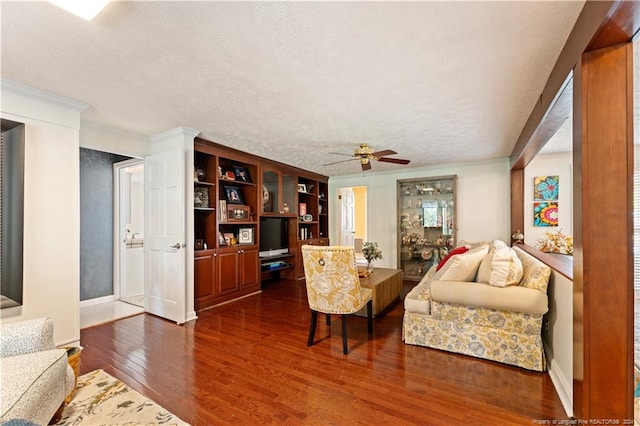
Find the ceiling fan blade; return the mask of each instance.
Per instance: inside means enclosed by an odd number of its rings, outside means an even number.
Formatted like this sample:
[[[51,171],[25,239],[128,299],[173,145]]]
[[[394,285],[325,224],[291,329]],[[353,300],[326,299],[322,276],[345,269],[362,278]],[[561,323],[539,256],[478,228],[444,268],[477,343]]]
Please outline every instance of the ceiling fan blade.
[[[352,157],[354,155],[352,154],[348,154],[336,152],[329,152],[329,154],[333,154],[338,155],[348,156]]]
[[[410,160],[393,158],[383,157],[382,158],[378,158],[378,161],[382,162],[386,162],[405,165],[410,163]]]
[[[383,157],[385,156],[398,154],[395,151],[387,149],[388,150],[384,150],[375,152],[374,151],[371,155],[375,157]]]
[[[364,171],[370,170],[372,167],[370,162],[368,161],[364,163],[361,163],[362,169]]]
[[[356,160],[360,158],[350,158],[350,159],[338,161],[325,164],[323,164],[323,166],[327,166],[336,164],[346,162]]]

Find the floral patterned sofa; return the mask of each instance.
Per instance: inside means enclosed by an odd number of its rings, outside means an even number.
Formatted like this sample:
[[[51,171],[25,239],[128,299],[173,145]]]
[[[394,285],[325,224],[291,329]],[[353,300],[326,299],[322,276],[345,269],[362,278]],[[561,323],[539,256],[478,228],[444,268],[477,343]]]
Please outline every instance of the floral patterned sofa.
[[[12,422],[23,425],[46,425],[63,404],[65,399],[75,389],[75,377],[73,369],[68,364],[67,351],[63,349],[56,349],[53,339],[53,322],[47,318],[40,318],[2,325],[0,332],[0,423]]]
[[[439,265],[432,266],[419,284],[408,293],[405,299],[405,311],[403,323],[403,340],[408,344],[419,345],[496,361],[537,371],[544,371],[546,367],[541,331],[544,315],[548,310],[547,288],[550,271],[549,267],[517,247],[508,247],[502,242],[496,241],[489,244],[479,244],[466,246],[467,252],[454,255]]]

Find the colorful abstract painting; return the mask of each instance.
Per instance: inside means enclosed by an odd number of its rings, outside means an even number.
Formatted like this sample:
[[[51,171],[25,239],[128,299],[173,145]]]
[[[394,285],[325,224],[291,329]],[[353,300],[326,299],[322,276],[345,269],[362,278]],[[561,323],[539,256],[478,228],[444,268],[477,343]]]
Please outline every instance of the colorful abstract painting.
[[[551,227],[558,226],[558,202],[535,202],[533,215],[534,219],[534,226],[539,227]]]
[[[555,175],[553,176],[539,176],[534,178],[534,201],[557,201],[559,192],[559,176]]]

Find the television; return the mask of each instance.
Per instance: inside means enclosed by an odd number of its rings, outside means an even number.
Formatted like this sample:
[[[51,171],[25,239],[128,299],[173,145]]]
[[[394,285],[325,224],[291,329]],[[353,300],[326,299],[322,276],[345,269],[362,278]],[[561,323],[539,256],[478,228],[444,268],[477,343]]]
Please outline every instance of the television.
[[[268,257],[285,254],[289,253],[288,244],[288,220],[284,218],[261,217],[260,222],[259,257]]]

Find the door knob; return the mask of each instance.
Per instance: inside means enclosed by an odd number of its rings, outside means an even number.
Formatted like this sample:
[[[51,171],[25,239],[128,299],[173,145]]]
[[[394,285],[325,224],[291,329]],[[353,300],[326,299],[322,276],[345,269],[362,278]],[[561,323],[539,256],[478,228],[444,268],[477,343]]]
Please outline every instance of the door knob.
[[[170,248],[179,249],[182,247],[181,243],[177,243],[171,246],[170,247]]]

